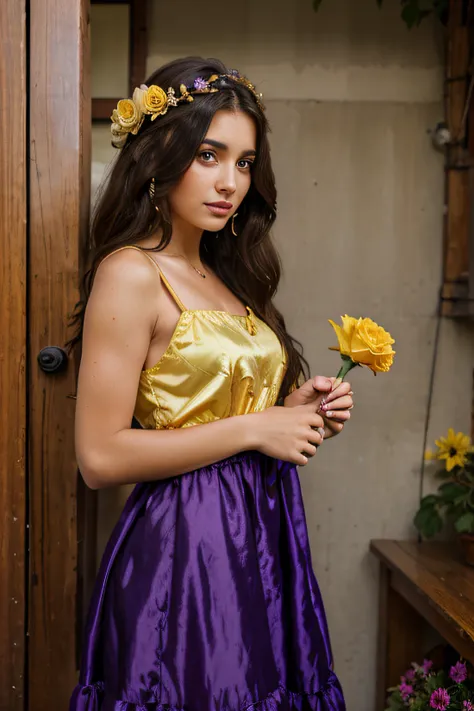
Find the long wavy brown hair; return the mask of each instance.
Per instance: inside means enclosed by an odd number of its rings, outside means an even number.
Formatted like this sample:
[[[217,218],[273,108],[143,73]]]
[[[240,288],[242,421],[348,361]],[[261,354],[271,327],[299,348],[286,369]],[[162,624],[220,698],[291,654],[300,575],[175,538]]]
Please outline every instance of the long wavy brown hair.
[[[277,289],[281,274],[281,263],[270,236],[270,230],[276,218],[276,190],[268,139],[269,126],[266,118],[249,89],[232,79],[223,79],[218,92],[195,97],[193,102],[181,104],[152,122],[148,115],[136,135],[129,135],[100,191],[96,204],[86,259],[85,273],[81,280],[81,299],[76,305],[69,325],[76,328],[75,335],[64,345],[69,351],[81,342],[85,310],[98,265],[106,255],[121,246],[135,244],[137,240],[161,231],[161,241],[149,251],[159,252],[169,244],[172,237],[172,224],[167,194],[177,184],[194,159],[216,112],[221,110],[244,111],[254,120],[257,131],[257,154],[252,169],[251,185],[239,209],[238,238],[232,235],[230,220],[218,234],[204,230],[200,244],[201,261],[215,272],[230,290],[274,330],[286,350],[288,365],[279,396],[285,397],[302,375],[309,378],[309,365],[304,357],[301,343],[288,334],[283,317],[272,301]],[[151,75],[145,83],[178,90],[180,84],[191,86],[197,77],[207,78],[213,74],[226,74],[230,72],[220,60],[197,57],[186,57],[169,62]],[[150,186],[154,177],[154,198],[150,199]]]

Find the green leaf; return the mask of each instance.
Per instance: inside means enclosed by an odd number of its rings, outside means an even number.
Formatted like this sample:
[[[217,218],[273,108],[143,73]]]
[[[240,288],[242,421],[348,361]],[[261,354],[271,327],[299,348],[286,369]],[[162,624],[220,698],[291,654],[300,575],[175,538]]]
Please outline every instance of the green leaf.
[[[418,531],[426,538],[432,537],[442,529],[443,523],[442,519],[437,510],[434,506],[422,506],[415,515],[414,524]]]
[[[431,495],[427,495],[421,499],[420,506],[422,508],[428,507],[432,507],[438,504],[440,500],[440,497],[434,494],[429,494]]]
[[[466,512],[468,513],[463,514],[460,518],[455,521],[455,527],[458,533],[470,533],[474,532],[474,513],[470,512]]]
[[[438,491],[444,502],[449,503],[458,503],[462,501],[469,496],[469,488],[457,483],[453,482],[447,482],[439,487]]]
[[[419,26],[423,19],[428,16],[431,15],[432,11],[433,10],[420,10],[416,24]]]
[[[438,688],[440,684],[440,681],[437,675],[431,675],[426,681],[425,688],[429,695],[430,694]]]
[[[401,15],[404,21],[410,29],[418,23],[419,19],[420,10],[416,1],[417,0],[412,0],[403,7]]]
[[[393,692],[390,695],[388,699],[388,708],[384,711],[402,711],[405,709],[405,705],[401,697],[398,687],[397,686]]]

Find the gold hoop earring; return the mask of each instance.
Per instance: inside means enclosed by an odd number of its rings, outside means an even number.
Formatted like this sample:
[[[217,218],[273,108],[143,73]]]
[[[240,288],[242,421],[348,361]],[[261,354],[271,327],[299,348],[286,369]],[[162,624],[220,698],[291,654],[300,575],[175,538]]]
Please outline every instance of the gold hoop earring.
[[[237,234],[235,230],[235,226],[234,222],[235,218],[238,214],[237,212],[232,216],[231,225],[231,229],[232,233],[234,236],[238,236],[238,232]]]
[[[158,206],[154,204],[155,196],[155,178],[153,177],[152,176],[149,188],[149,194],[151,201],[154,206],[157,213],[160,213],[160,210]]]

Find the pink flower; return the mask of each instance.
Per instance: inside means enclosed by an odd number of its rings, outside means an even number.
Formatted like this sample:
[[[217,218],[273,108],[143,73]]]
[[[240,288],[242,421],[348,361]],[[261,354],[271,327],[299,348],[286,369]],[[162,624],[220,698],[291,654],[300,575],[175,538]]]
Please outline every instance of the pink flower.
[[[406,680],[411,681],[415,680],[415,670],[413,669],[409,669],[405,674],[405,676]]]
[[[466,699],[463,703],[463,709],[466,711],[474,711],[474,706],[470,701],[466,701]]]
[[[439,688],[433,692],[430,698],[430,707],[439,711],[446,711],[450,702],[450,697],[446,690],[442,688]]]
[[[422,667],[423,673],[426,675],[424,676],[428,675],[429,671],[430,671],[433,665],[433,662],[429,660],[425,659],[423,662]]]
[[[465,664],[459,661],[455,665],[451,667],[449,675],[454,682],[459,684],[463,682],[467,677],[467,669]]]
[[[402,684],[401,682],[399,689],[400,689],[400,693],[404,701],[407,701],[410,696],[413,692],[413,687],[403,682]]]

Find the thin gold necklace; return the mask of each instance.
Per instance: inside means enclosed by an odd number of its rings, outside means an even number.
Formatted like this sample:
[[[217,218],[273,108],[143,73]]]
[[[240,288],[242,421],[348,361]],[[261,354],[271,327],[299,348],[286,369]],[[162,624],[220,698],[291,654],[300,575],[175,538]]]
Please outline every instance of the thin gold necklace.
[[[183,255],[178,254],[164,253],[164,256],[179,257],[184,259],[202,278],[206,278],[206,274],[205,274],[199,269],[192,264],[188,258]]]

